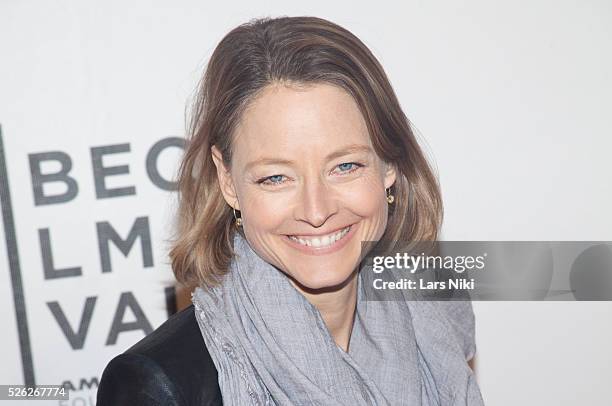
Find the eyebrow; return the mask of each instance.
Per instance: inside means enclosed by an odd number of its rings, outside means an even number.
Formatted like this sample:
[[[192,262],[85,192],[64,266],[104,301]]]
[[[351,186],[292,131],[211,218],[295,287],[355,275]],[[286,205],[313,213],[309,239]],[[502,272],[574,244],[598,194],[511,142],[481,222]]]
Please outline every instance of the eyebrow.
[[[353,144],[330,153],[325,157],[326,161],[329,161],[336,158],[350,154],[355,153],[363,152],[370,153],[372,152],[372,148],[368,146],[359,144]],[[295,161],[284,159],[266,157],[262,157],[246,164],[245,170],[249,170],[253,167],[261,165],[292,165]]]

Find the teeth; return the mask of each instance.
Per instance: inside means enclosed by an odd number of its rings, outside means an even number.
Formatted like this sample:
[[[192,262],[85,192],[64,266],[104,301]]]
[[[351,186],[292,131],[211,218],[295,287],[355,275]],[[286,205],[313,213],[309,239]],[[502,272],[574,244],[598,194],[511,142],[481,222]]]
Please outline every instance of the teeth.
[[[290,239],[299,243],[306,246],[315,247],[324,247],[329,246],[333,244],[340,239],[349,232],[350,226],[336,233],[328,235],[321,237],[305,238],[293,236],[290,236]]]

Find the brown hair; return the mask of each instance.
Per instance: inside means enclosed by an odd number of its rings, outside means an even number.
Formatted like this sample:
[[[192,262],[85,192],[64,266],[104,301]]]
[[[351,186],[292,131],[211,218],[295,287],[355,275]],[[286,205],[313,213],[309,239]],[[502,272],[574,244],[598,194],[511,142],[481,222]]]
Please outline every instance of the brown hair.
[[[338,86],[352,95],[364,116],[375,151],[384,161],[394,164],[397,170],[397,179],[391,190],[396,200],[390,207],[387,229],[381,241],[436,241],[442,219],[442,205],[438,183],[418,144],[413,132],[382,67],[367,47],[349,31],[324,19],[312,17],[283,17],[253,20],[234,29],[223,38],[212,54],[193,106],[186,151],[179,170],[178,188],[179,200],[177,236],[170,252],[172,267],[178,281],[189,286],[213,286],[227,270],[233,254],[232,239],[235,230],[232,211],[223,198],[210,150],[214,144],[220,149],[226,168],[231,166],[233,132],[246,106],[265,87],[273,83],[304,84],[326,83]]]

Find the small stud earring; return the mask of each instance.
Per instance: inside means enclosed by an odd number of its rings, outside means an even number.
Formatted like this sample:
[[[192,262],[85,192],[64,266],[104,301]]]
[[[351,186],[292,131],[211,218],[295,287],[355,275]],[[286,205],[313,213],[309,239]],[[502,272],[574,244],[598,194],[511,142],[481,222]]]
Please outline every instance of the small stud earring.
[[[242,220],[241,216],[237,216],[235,208],[232,208],[235,221],[235,225],[238,227],[241,227],[242,225]]]
[[[388,204],[392,204],[394,201],[395,200],[394,195],[391,194],[390,188],[388,188],[386,189],[387,195],[387,200]]]

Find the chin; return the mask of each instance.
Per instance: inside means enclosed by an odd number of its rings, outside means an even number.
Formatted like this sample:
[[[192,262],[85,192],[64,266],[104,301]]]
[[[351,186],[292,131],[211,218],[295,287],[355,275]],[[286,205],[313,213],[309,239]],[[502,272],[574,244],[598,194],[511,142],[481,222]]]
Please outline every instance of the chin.
[[[351,268],[341,272],[337,270],[333,271],[332,270],[320,269],[315,272],[312,270],[303,270],[303,272],[291,272],[291,278],[298,284],[301,289],[312,291],[331,291],[342,288],[342,287],[350,278],[353,273]]]

